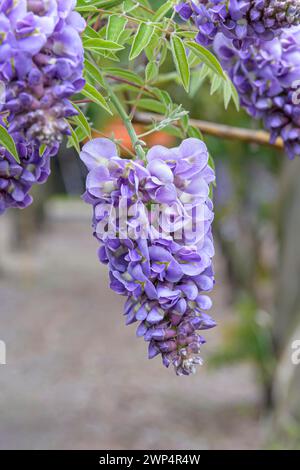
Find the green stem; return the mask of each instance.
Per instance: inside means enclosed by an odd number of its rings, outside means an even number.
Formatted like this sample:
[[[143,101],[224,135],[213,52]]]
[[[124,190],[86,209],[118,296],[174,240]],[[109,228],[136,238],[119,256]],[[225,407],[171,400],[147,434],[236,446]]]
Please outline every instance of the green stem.
[[[130,137],[133,147],[137,155],[140,159],[145,160],[145,153],[143,148],[133,126],[131,121],[119,99],[112,89],[108,86],[108,90],[111,101],[116,109],[124,124]]]

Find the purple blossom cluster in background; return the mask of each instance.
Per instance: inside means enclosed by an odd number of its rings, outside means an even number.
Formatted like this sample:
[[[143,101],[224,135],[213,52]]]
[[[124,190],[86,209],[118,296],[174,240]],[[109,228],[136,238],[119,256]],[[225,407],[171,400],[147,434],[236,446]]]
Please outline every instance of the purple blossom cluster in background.
[[[211,45],[218,32],[221,33],[233,41],[234,46],[239,49],[243,49],[254,43],[257,39],[266,40],[271,40],[281,33],[282,28],[299,25],[300,21],[300,17],[299,0],[193,0],[187,0],[176,5],[176,10],[183,20],[192,19],[199,31],[196,37],[196,41],[205,46]]]
[[[86,202],[93,205],[93,222],[94,234],[100,242],[99,259],[109,265],[111,288],[119,294],[127,296],[124,313],[128,324],[138,321],[137,335],[149,342],[149,359],[161,353],[164,366],[173,365],[178,375],[194,373],[196,364],[201,363],[200,348],[205,339],[196,331],[213,327],[216,323],[206,312],[211,306],[211,299],[205,294],[212,289],[214,282],[212,263],[214,249],[211,231],[213,216],[213,206],[209,196],[209,186],[216,176],[208,164],[208,154],[205,144],[200,140],[191,138],[183,141],[179,147],[170,149],[160,146],[155,146],[149,150],[145,161],[123,159],[118,156],[116,145],[107,139],[95,139],[84,145],[81,156],[89,171],[84,198]],[[151,220],[153,205],[162,208],[162,217],[158,216],[159,223],[154,227]],[[106,230],[108,225],[115,225],[115,235]],[[126,218],[121,217],[122,209],[126,211]]]
[[[8,207],[17,208],[24,208],[31,204],[33,198],[28,194],[33,184],[38,183],[40,184],[46,181],[50,173],[50,160],[51,152],[47,147],[40,157],[39,147],[32,142],[23,138],[19,138],[16,145],[19,156],[20,162],[19,164],[10,153],[0,146],[0,216]],[[0,119],[0,125],[5,126],[4,122]]]
[[[286,152],[290,158],[300,155],[300,112],[298,92],[300,72],[300,0],[283,1],[279,0],[200,0],[181,2],[175,9],[184,20],[191,18],[199,30],[195,40],[205,46],[213,44],[214,49],[222,64],[230,76],[238,92],[241,104],[251,116],[257,119],[262,119],[265,127],[270,133],[272,143],[279,137],[283,139]]]
[[[56,154],[63,135],[69,133],[68,123],[64,119],[77,113],[68,99],[83,88],[84,82],[82,75],[83,67],[83,50],[80,33],[85,28],[85,22],[75,10],[76,0],[0,0],[0,80],[5,88],[4,100],[0,107],[1,125],[7,128],[14,140],[19,151],[20,165],[15,161],[4,148],[0,148],[0,213],[9,207],[25,207],[32,202],[28,192],[34,183],[43,182],[49,173],[49,157]],[[43,157],[39,160],[39,149],[42,144],[46,147],[43,153]]]
[[[214,48],[223,65],[228,72],[239,94],[242,106],[247,110],[250,115],[257,119],[263,119],[265,128],[270,131],[271,141],[275,141],[277,137],[282,137],[287,154],[291,158],[300,155],[300,112],[299,99],[295,85],[299,88],[300,68],[300,26],[291,29],[283,30],[281,36],[271,41],[259,41],[243,53],[235,49],[230,41],[222,35],[218,35],[215,41]]]

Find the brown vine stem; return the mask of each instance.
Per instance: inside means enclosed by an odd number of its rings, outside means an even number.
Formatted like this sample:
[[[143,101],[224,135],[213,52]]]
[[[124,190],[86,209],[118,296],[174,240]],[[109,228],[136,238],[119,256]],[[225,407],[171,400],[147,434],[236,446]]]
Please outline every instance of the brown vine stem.
[[[229,126],[228,125],[218,124],[206,121],[194,119],[189,120],[190,125],[196,127],[205,134],[226,139],[236,139],[241,141],[263,145],[268,145],[280,149],[284,148],[283,142],[281,138],[276,139],[275,143],[270,143],[270,135],[268,132],[260,130],[253,130]],[[137,112],[134,117],[135,122],[143,124],[153,124],[156,122],[160,122],[164,120],[164,116],[155,113]],[[175,125],[180,126],[175,121]]]

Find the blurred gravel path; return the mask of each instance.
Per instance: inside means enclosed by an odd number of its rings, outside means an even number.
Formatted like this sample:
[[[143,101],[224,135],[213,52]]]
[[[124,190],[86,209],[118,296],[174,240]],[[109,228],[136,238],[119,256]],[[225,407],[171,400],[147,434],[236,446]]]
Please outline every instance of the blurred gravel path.
[[[253,372],[249,367],[242,366],[210,372],[204,367],[199,369],[197,375],[189,378],[175,376],[172,371],[162,367],[158,358],[148,362],[144,341],[135,337],[135,326],[125,327],[121,313],[123,300],[108,289],[106,269],[98,263],[96,253],[97,243],[91,236],[89,225],[90,210],[81,204],[73,206],[68,203],[52,207],[46,231],[40,237],[32,250],[20,254],[3,252],[8,222],[7,215],[0,220],[0,258],[5,275],[0,278],[0,338],[7,344],[7,366],[0,366],[0,449],[192,449],[235,448],[252,449],[261,447],[262,433],[257,410],[258,391],[253,381]],[[219,285],[215,293],[214,315],[221,329],[226,319],[224,289]],[[204,357],[220,345],[220,332],[216,329],[206,334],[209,342],[203,349]]]

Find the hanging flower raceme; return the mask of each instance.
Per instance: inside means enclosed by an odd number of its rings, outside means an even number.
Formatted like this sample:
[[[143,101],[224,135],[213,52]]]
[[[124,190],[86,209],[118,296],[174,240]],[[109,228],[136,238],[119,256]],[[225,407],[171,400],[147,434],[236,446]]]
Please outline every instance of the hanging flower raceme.
[[[68,123],[64,119],[77,113],[68,99],[83,88],[84,82],[82,75],[83,65],[83,50],[80,33],[85,28],[85,22],[75,10],[76,0],[0,0],[0,81],[5,90],[1,95],[0,106],[1,122],[13,138],[19,151],[20,164],[16,163],[4,149],[0,149],[0,205],[2,213],[7,207],[25,207],[32,201],[28,193],[32,184],[44,181],[49,171],[49,156],[56,154],[63,135],[69,133]],[[40,152],[41,145],[46,149]],[[40,153],[44,154],[42,158],[38,158]]]
[[[266,41],[271,40],[276,36],[280,34],[282,28],[298,25],[300,21],[300,0],[202,0],[189,0],[184,2],[180,2],[176,9],[181,18],[185,20],[192,19],[199,30],[196,41],[205,46],[211,45],[217,33],[221,32],[227,37],[233,40],[235,48],[246,48],[253,43],[259,38]]]
[[[250,115],[257,119],[263,119],[265,128],[271,132],[271,142],[275,141],[278,136],[283,139],[286,152],[291,159],[300,155],[300,119],[299,94],[300,60],[300,26],[283,31],[280,37],[268,42],[259,41],[244,54],[233,48],[232,44],[221,35],[217,36],[214,46],[216,52],[224,66],[229,73],[238,91],[242,105]]]
[[[24,208],[31,204],[32,198],[29,194],[32,185],[37,183],[40,184],[46,181],[50,173],[50,156],[52,156],[50,149],[46,148],[40,156],[39,147],[35,144],[25,139],[19,138],[16,146],[19,155],[20,163],[17,162],[5,148],[0,146],[0,214],[4,213],[6,209],[10,207],[15,208]],[[0,125],[5,126],[5,124],[0,118]]]
[[[161,353],[164,366],[174,365],[177,374],[189,374],[195,371],[195,365],[201,362],[200,348],[205,340],[197,331],[213,327],[215,323],[206,312],[212,305],[206,293],[212,289],[214,281],[212,262],[214,251],[211,229],[213,209],[209,194],[209,185],[214,179],[214,172],[208,165],[208,154],[204,143],[196,139],[187,139],[177,148],[170,149],[160,146],[153,147],[148,153],[145,161],[123,159],[118,156],[116,146],[108,139],[95,139],[84,146],[80,156],[89,169],[84,200],[93,205],[93,222],[94,234],[100,242],[99,259],[109,265],[111,288],[119,294],[127,296],[124,313],[128,324],[138,321],[137,335],[149,342],[149,359]]]
[[[20,133],[27,139],[51,146],[56,146],[62,140],[62,134],[68,133],[68,126],[64,119],[76,112],[67,99],[81,89],[84,83],[82,76],[83,62],[83,49],[79,33],[84,29],[85,23],[79,14],[73,11],[75,4],[74,0],[1,0],[0,5],[1,39],[0,48],[0,78],[6,86],[6,93],[5,102],[0,111],[9,111],[8,121],[10,133]]]

